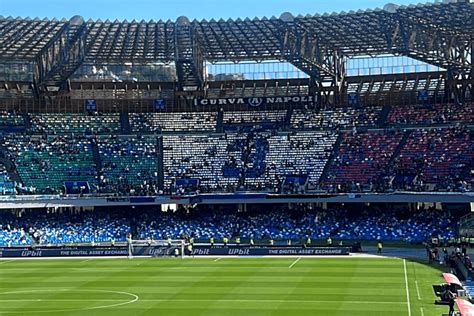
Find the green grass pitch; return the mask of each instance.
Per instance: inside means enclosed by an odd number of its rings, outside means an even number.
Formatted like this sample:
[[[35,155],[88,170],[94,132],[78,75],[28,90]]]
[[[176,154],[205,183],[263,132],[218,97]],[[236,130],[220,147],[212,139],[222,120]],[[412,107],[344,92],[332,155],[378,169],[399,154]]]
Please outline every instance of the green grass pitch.
[[[426,265],[402,259],[368,258],[301,258],[238,258],[132,259],[16,260],[0,261],[0,315],[167,315],[237,315],[241,316],[266,315],[327,315],[336,316],[401,315],[426,316],[447,313],[448,307],[433,306],[434,296],[431,285],[442,282],[440,270]]]

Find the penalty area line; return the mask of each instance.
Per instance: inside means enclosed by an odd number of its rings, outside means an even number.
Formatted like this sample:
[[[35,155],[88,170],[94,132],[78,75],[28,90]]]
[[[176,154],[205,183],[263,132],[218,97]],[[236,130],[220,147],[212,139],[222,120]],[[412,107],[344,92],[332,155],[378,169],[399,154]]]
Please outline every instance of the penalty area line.
[[[418,300],[422,300],[419,289],[418,281],[416,280],[415,279],[415,283],[417,295]]]
[[[14,261],[12,260],[3,260],[5,261],[0,261],[0,265],[8,263]]]
[[[48,298],[44,299],[0,299],[0,302],[53,302],[126,302],[130,300],[118,299],[76,299],[72,298],[60,299],[53,299]]]
[[[140,302],[188,302],[192,303],[207,302],[220,303],[218,302],[227,303],[307,303],[311,304],[332,303],[337,303],[340,301],[328,300],[303,300],[267,299],[269,300],[263,299],[179,299],[172,298],[168,299],[139,299]],[[130,301],[119,299],[76,299],[72,298],[58,299],[1,299],[0,302],[45,302],[43,303],[52,302],[116,302],[131,303],[139,300],[137,299]],[[355,304],[369,304],[392,305],[405,305],[405,302],[368,301],[344,301],[344,303]]]
[[[222,258],[223,260],[223,257],[219,257],[214,260],[212,261],[216,262],[221,260]]]
[[[406,259],[403,259],[404,276],[405,280],[406,295],[407,301],[408,312],[408,316],[411,316],[411,311],[410,296],[408,283],[407,270],[406,263]]]
[[[298,257],[288,268],[290,269],[291,268],[295,265],[297,264],[295,263],[298,263],[301,259],[301,257]]]
[[[192,302],[200,303],[198,302],[229,303],[306,303],[310,304],[312,303],[316,304],[327,303],[337,303],[340,301],[328,300],[290,300],[280,299],[282,300],[274,299],[267,299],[269,300],[261,299],[177,299],[171,298],[169,299],[140,299],[141,302],[187,302],[194,303]],[[405,302],[397,302],[375,301],[344,301],[344,303],[355,304],[375,304],[388,305],[405,305]]]

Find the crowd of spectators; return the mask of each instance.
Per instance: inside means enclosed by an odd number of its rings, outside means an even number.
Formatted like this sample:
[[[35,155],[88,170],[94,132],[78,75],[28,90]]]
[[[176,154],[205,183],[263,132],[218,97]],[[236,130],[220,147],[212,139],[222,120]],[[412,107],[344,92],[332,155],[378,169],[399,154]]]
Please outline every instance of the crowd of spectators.
[[[4,163],[5,162],[0,161],[0,195],[3,195],[14,194],[15,192],[16,183],[11,178]]]
[[[56,211],[52,210],[39,210],[27,211],[23,210],[19,211],[11,212],[4,211],[0,213],[0,246],[43,244],[41,245],[56,244],[85,243],[92,243],[109,242],[113,240],[124,240],[126,235],[130,230],[130,224],[127,218],[118,213],[95,211],[87,211],[61,210]]]
[[[158,176],[156,146],[156,138],[150,137],[122,137],[111,136],[107,137],[94,139],[97,144],[101,160],[98,185],[99,185],[98,191],[102,193],[110,193],[121,192],[127,195],[154,195],[158,194]]]
[[[337,108],[329,110],[301,110],[303,109],[294,110],[291,120],[291,127],[294,129],[333,129],[342,128],[365,127],[375,127],[378,122],[380,113],[382,109],[381,107],[366,107],[364,108]]]
[[[389,124],[407,125],[414,124],[424,124],[428,125],[437,124],[442,124],[452,122],[469,123],[474,121],[474,103],[471,102],[466,104],[457,104],[453,103],[441,104],[427,104],[403,105],[393,106],[387,120]]]
[[[163,112],[157,113],[130,113],[129,116],[131,130],[134,132],[145,133],[152,133],[166,131],[176,132],[191,131],[207,131],[211,132],[216,130],[217,118],[217,112],[177,112],[173,113]]]
[[[72,133],[79,134],[97,134],[118,133],[120,130],[120,114],[116,113],[108,114],[91,112],[86,114],[70,113],[54,113],[30,114],[31,122],[30,120],[31,128],[30,133],[37,134],[46,134],[50,135],[61,134],[68,134]]]
[[[240,128],[219,129],[217,134],[219,112],[150,113],[146,114],[130,113],[129,121],[132,135],[118,136],[119,132],[127,130],[124,121],[128,115],[92,113],[88,115],[56,113],[20,115],[15,113],[1,113],[0,120],[12,125],[23,124],[27,133],[13,132],[4,137],[0,151],[17,168],[9,174],[18,174],[13,190],[0,190],[1,194],[26,193],[64,193],[64,182],[88,181],[88,192],[131,195],[152,195],[161,192],[171,193],[256,191],[298,193],[323,189],[332,192],[384,192],[396,190],[433,191],[472,191],[474,152],[470,129],[460,127],[422,128],[400,132],[392,127],[402,124],[395,118],[402,117],[404,106],[393,107],[388,117],[389,128],[385,130],[366,130],[377,126],[382,109],[378,107],[354,108],[235,111],[223,111],[223,124]],[[430,114],[441,112],[448,122],[465,122],[472,119],[473,103],[464,105],[407,106],[406,124],[433,124]],[[157,136],[145,134],[164,131],[162,156],[156,145]],[[402,143],[404,133],[409,135],[406,143]],[[160,178],[165,182],[162,188]]]
[[[412,131],[408,140],[401,150],[395,162],[393,174],[400,179],[393,184],[397,188],[420,191],[425,190],[431,191],[435,190],[446,191],[468,191],[472,185],[474,178],[472,171],[474,160],[474,144],[472,141],[472,132],[463,128],[451,128],[447,129],[442,129],[420,130]]]
[[[1,111],[0,114],[0,128],[3,127],[16,127],[23,126],[25,122],[23,116],[15,112],[9,112]]]
[[[224,168],[230,164],[241,165],[241,157],[233,152],[232,153],[227,151],[228,146],[234,145],[234,138],[223,135],[210,136],[206,135],[171,135],[163,137],[163,160],[165,179],[164,177],[165,186],[179,192],[195,188],[195,183],[199,182],[199,188],[201,192],[219,191],[226,191],[226,187],[234,191],[239,181],[239,175],[234,175],[224,176]],[[192,184],[190,188],[188,184]]]
[[[284,122],[286,118],[287,112],[286,110],[270,110],[266,111],[225,111],[223,114],[223,120],[224,124],[233,124],[256,123],[278,123]]]
[[[135,239],[178,239],[185,235],[193,236],[197,240],[208,242],[211,237],[218,242],[225,238],[232,240],[237,237],[247,241],[251,238],[265,242],[271,239],[276,241],[285,242],[289,239],[297,243],[308,238],[315,240],[325,240],[329,237],[336,240],[355,241],[369,240],[402,241],[412,243],[424,241],[434,235],[446,239],[455,236],[455,219],[449,211],[428,208],[415,210],[379,208],[370,206],[349,209],[341,206],[328,209],[320,209],[309,205],[299,206],[289,209],[286,206],[250,206],[247,212],[240,212],[231,206],[220,207],[200,206],[195,209],[183,208],[165,211],[152,208],[134,209],[133,212],[126,208],[110,210],[79,211],[62,210],[54,211],[36,210],[13,213],[5,212],[0,213],[0,246],[37,243],[46,244],[124,241],[128,232],[132,233]]]
[[[97,170],[92,155],[92,149],[90,140],[81,135],[77,136],[61,135],[63,136],[30,136],[12,134],[4,137],[3,144],[8,151],[8,156],[15,165],[17,172],[22,180],[22,187],[19,189],[24,189],[28,192],[33,193],[60,193],[64,192],[64,182],[69,181],[84,181],[88,182],[92,185],[96,183],[97,175]]]
[[[345,190],[354,188],[358,191],[367,190],[371,192],[381,179],[381,175],[387,167],[389,161],[402,138],[402,133],[389,131],[381,133],[347,133],[343,134],[343,140],[335,157],[332,165],[329,170],[325,185],[331,190],[335,187],[339,190]]]
[[[292,193],[301,193],[306,185],[315,188],[318,184],[324,168],[330,156],[337,138],[337,134],[329,131],[308,131],[306,132],[297,132],[285,134],[271,135],[267,135],[266,140],[268,147],[265,158],[259,162],[265,164],[262,172],[253,176],[249,176],[245,178],[245,182],[246,188],[255,189],[263,189],[272,191],[281,189],[281,185],[285,182],[285,177],[303,177],[307,179],[305,186],[292,186]],[[254,163],[258,163],[257,159]]]

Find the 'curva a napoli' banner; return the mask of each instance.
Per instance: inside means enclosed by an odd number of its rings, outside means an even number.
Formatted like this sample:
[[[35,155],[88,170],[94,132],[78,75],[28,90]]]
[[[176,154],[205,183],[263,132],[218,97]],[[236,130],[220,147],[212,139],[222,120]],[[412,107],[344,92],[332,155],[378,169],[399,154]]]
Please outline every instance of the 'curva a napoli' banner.
[[[218,98],[198,98],[194,99],[194,106],[203,106],[214,105],[218,106],[229,105],[246,105],[252,107],[258,107],[271,104],[286,104],[290,103],[297,104],[310,104],[315,103],[317,99],[316,95],[307,95],[303,96],[290,96],[268,97],[250,97]]]

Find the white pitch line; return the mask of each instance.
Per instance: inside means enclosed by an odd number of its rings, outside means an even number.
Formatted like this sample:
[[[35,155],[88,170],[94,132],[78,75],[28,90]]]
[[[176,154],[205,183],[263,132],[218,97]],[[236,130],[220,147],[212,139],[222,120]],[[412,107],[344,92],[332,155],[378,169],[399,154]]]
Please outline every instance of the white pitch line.
[[[317,304],[324,303],[338,303],[341,301],[327,300],[284,300],[286,299],[279,300],[271,299],[267,300],[253,299],[140,299],[140,301],[149,302],[210,302],[217,303],[221,302],[226,303],[234,303],[232,302],[241,303],[313,303]],[[354,304],[371,304],[394,305],[406,305],[406,302],[397,302],[375,301],[343,301],[343,303]]]
[[[82,299],[72,299],[74,298],[68,299],[51,299],[47,298],[49,299],[0,299],[0,302],[85,302],[89,301],[90,302],[123,302],[128,300],[118,299],[86,299],[88,300]]]
[[[214,260],[212,261],[216,262],[221,260],[222,258],[223,260],[223,257],[219,257]]]
[[[3,261],[0,261],[0,265],[8,263],[14,261],[12,260],[7,260]]]
[[[301,257],[298,257],[288,268],[290,269],[291,268],[298,262],[301,260]]]
[[[405,280],[406,293],[407,301],[408,312],[408,316],[411,316],[411,310],[410,297],[408,283],[407,271],[406,264],[406,259],[403,259],[404,274]]]
[[[339,301],[329,300],[284,300],[286,299],[279,300],[271,299],[267,300],[253,299],[177,299],[172,298],[168,299],[140,299],[139,302],[211,302],[216,303],[220,302],[225,303],[311,303],[317,304],[324,303],[339,303]],[[70,298],[72,299],[1,299],[0,302],[70,302],[123,302],[126,300],[114,299],[76,299]],[[370,304],[393,305],[405,305],[405,302],[396,302],[374,301],[344,301],[344,303],[353,304]]]
[[[424,312],[423,307],[420,307],[421,316],[424,316]]]
[[[419,281],[415,280],[416,289],[417,293],[417,296],[418,300],[422,300],[421,297],[419,289],[418,282]]]
[[[254,303],[314,303],[318,304],[323,303],[338,303],[341,301],[327,300],[287,300],[283,299],[281,300],[277,300],[241,299],[140,299],[140,301],[159,302],[212,302],[216,303],[220,302],[229,303],[235,302]],[[343,301],[343,303],[354,304],[364,304],[401,305],[406,305],[406,302],[397,302],[375,301]]]
[[[81,263],[83,263],[93,260],[91,259],[85,259],[87,260],[82,260]]]

